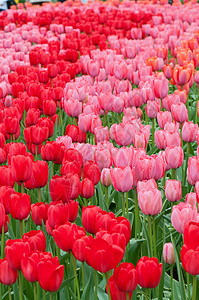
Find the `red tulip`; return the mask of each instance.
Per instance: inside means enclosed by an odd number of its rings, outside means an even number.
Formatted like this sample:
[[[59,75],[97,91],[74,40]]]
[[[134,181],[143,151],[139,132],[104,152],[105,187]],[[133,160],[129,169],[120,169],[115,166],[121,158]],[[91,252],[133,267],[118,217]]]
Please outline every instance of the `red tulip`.
[[[28,181],[31,177],[32,173],[32,161],[30,158],[30,157],[22,155],[15,155],[17,156],[13,156],[11,160],[11,170],[13,179],[18,182],[24,182]]]
[[[54,229],[56,225],[60,225],[64,224],[69,221],[69,211],[68,206],[64,204],[60,201],[53,201],[55,202],[51,202],[48,209],[48,221],[51,228]]]
[[[22,240],[29,243],[31,251],[32,250],[37,250],[43,252],[45,252],[46,246],[46,241],[45,234],[40,230],[33,230],[26,233],[22,236]]]
[[[30,246],[29,243],[25,243],[20,239],[18,239],[12,240],[11,239],[6,241],[5,254],[5,256],[7,260],[9,265],[12,269],[16,271],[21,269],[21,261],[24,255],[29,254],[30,250]]]
[[[23,220],[27,218],[30,212],[31,206],[31,201],[30,196],[24,193],[24,194],[19,193],[15,193],[10,196],[9,207],[10,205],[10,211],[11,215],[14,219]]]
[[[86,231],[92,234],[96,233],[95,232],[95,224],[96,216],[98,212],[102,211],[103,210],[99,207],[95,206],[90,206],[84,207],[83,205],[82,212],[82,223]]]
[[[33,162],[32,167],[32,174],[30,179],[24,184],[26,188],[30,189],[41,188],[47,185],[49,172],[48,167],[48,165],[46,161],[38,161],[40,160]]]
[[[21,261],[21,269],[24,276],[26,280],[31,281],[29,282],[34,282],[38,281],[38,273],[37,268],[38,264],[43,257],[44,256],[42,252],[35,250],[33,251],[32,251],[27,255],[24,256]]]
[[[129,293],[128,299],[127,297],[127,293],[120,291],[117,285],[116,284],[115,279],[113,274],[109,279],[108,281],[110,290],[111,298],[113,300],[130,300],[132,296],[132,293]],[[108,289],[106,284],[106,290],[108,294]]]
[[[154,257],[150,258],[145,256],[138,261],[136,268],[138,275],[138,281],[139,285],[143,288],[155,288],[159,283],[161,278],[162,270],[162,264],[159,264],[158,259]]]
[[[72,253],[76,259],[82,262],[85,262],[86,260],[86,255],[85,248],[88,243],[92,240],[92,236],[86,236],[86,235],[84,236],[80,238],[79,238],[73,242],[72,247]]]
[[[48,205],[47,203],[39,202],[38,203],[32,204],[31,207],[31,216],[33,220],[33,222],[37,225],[42,226],[42,219],[44,224],[45,224],[48,218],[47,213],[48,215]]]
[[[17,279],[17,275],[18,273],[17,271],[12,269],[8,263],[7,259],[5,258],[0,260],[0,283],[4,285],[11,285],[15,283]]]
[[[87,199],[89,199],[93,197],[95,192],[95,187],[93,181],[89,180],[91,179],[85,178],[82,180],[81,187],[81,196]]]
[[[133,264],[129,263],[121,263],[117,269],[117,266],[114,270],[114,277],[116,284],[120,291],[128,293],[132,292],[136,289],[138,282],[138,276],[137,271]]]
[[[38,276],[38,280],[41,287],[43,289],[47,291],[53,292],[57,291],[60,287],[62,283],[64,274],[64,266],[59,264],[59,260],[58,257],[54,257],[56,258],[49,258],[43,259],[39,262],[37,266]]]

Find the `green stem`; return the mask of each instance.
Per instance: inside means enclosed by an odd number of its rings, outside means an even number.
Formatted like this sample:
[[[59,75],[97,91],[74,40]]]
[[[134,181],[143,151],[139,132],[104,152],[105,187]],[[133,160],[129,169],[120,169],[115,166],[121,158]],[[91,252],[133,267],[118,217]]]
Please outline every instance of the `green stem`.
[[[104,110],[103,121],[103,127],[107,126],[106,125],[106,112]]]
[[[21,186],[21,193],[25,193],[24,185],[22,181]]]
[[[145,299],[148,300],[148,289],[146,289],[145,294]]]
[[[97,294],[97,272],[98,271],[94,270],[95,284],[95,300],[97,300],[98,299]]]
[[[41,188],[38,188],[38,202],[41,202]]]
[[[78,300],[80,300],[80,296],[79,285],[77,275],[75,262],[75,258],[73,256],[71,251],[70,255],[71,253],[71,258],[73,266],[75,279],[77,292]]]
[[[151,253],[150,254],[152,258],[153,256],[153,244],[152,237],[151,222],[151,215],[148,215],[148,223],[149,231],[150,245],[150,251]]]
[[[82,262],[82,278],[83,286],[83,290],[84,292],[85,284],[85,275],[84,266],[84,262]]]
[[[59,101],[59,112],[60,118],[61,130],[63,136],[64,134],[63,122],[61,109],[61,104]]]
[[[47,299],[46,298],[46,292],[43,288],[43,300]]]
[[[155,118],[153,118],[152,121],[152,150],[154,146],[154,138],[155,124]]]
[[[20,221],[20,238],[22,238],[23,234],[23,227],[22,229],[23,225],[22,227],[22,221],[20,219],[19,223]]]
[[[40,298],[40,292],[39,287],[39,283],[38,280],[36,284],[37,286],[37,300],[41,299]]]
[[[155,216],[153,216],[153,235],[154,249],[154,256],[157,257],[156,244],[156,229],[155,220]]]
[[[52,292],[50,292],[50,300],[52,300],[53,299]]]
[[[129,221],[129,215],[128,202],[128,192],[126,192],[126,206],[127,218]]]
[[[190,282],[189,273],[186,273],[187,279],[188,295],[188,299],[191,299],[190,294]]]
[[[111,296],[109,284],[108,279],[108,273],[109,272],[105,273],[106,280],[108,292],[108,296],[109,300],[111,300]]]
[[[37,300],[37,289],[36,282],[33,283],[34,295],[34,300]]]
[[[137,191],[135,188],[134,192],[135,190],[135,239],[139,238],[139,211],[138,202]]]
[[[52,160],[52,176],[51,179],[54,175],[54,164]]]
[[[9,298],[9,300],[12,300],[11,291],[11,286],[9,284],[8,288]]]
[[[57,245],[57,257],[60,258],[60,249]]]
[[[125,217],[125,201],[124,194],[122,191],[122,209],[123,217]]]
[[[105,198],[107,209],[109,212],[109,207],[108,194],[108,188],[109,187],[105,186]]]
[[[192,296],[192,300],[196,300],[196,293],[197,279],[196,275],[194,276],[193,277],[193,281]]]
[[[170,268],[171,284],[171,300],[173,300],[173,265],[171,265]]]
[[[23,299],[22,294],[22,275],[21,271],[18,272],[19,284],[19,299],[22,300]]]
[[[188,160],[190,156],[190,143],[187,143],[187,162],[188,164]]]
[[[5,237],[4,226],[2,227],[1,242],[1,257],[3,260],[4,256],[4,247]]]

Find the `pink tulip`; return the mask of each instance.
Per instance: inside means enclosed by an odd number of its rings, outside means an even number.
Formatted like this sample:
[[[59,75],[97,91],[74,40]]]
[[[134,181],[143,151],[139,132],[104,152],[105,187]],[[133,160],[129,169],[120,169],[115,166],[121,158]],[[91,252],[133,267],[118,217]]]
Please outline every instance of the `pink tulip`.
[[[196,139],[196,133],[198,129],[198,124],[194,124],[193,122],[184,122],[182,129],[182,139],[186,142],[194,142]]]
[[[162,192],[155,188],[154,189],[148,190],[143,190],[139,191],[138,196],[138,200],[139,206],[143,214],[148,215],[156,215],[160,213],[162,208],[162,204],[161,193]]]
[[[136,148],[143,148],[145,149],[147,145],[147,142],[144,134],[142,133],[136,133],[134,136],[133,141],[135,149]]]
[[[182,165],[184,157],[183,149],[179,146],[176,146],[172,147],[167,147],[165,151],[165,155],[166,161],[170,168],[176,169],[178,168]]]
[[[155,78],[153,82],[153,86],[154,92],[156,97],[161,99],[165,98],[168,94],[169,88],[169,84],[168,80],[164,77],[162,78]]]
[[[108,168],[104,168],[101,173],[101,181],[102,185],[107,186],[107,187],[111,185],[112,183],[110,172],[110,169]]]
[[[143,190],[147,190],[146,191],[156,188],[157,190],[157,184],[155,180],[156,179],[151,178],[153,179],[148,180],[138,181],[137,184],[137,191],[138,193]]]
[[[78,117],[82,112],[82,106],[81,102],[80,102],[76,100],[64,100],[63,108],[65,112],[66,112],[68,116],[74,117]]]
[[[102,150],[96,149],[95,151],[94,158],[95,156],[95,161],[101,170],[105,168],[110,168],[110,167],[112,164],[112,160],[110,152],[108,149],[100,149]]]
[[[182,123],[188,120],[188,111],[184,103],[176,103],[171,106],[171,110],[173,118],[176,122]]]
[[[188,161],[187,176],[187,178],[190,184],[194,185],[198,180],[199,182],[199,158],[198,158],[194,156],[192,157],[190,157]]]
[[[96,143],[98,143],[102,141],[109,141],[109,130],[107,126],[105,127],[101,126],[96,128],[95,129],[94,131]]]
[[[168,201],[173,202],[180,201],[182,194],[181,181],[174,180],[170,180],[170,179],[166,181],[165,188],[165,195]]]
[[[167,146],[166,134],[164,130],[159,130],[155,131],[155,143],[158,149],[165,149]]]
[[[147,104],[145,108],[147,115],[150,118],[156,118],[158,113],[160,112],[161,106],[161,100],[157,99],[159,100],[151,101],[149,101],[151,100],[147,101]]]
[[[135,174],[138,180],[148,180],[154,178],[155,173],[156,169],[155,160],[153,157],[148,156],[138,157],[135,163]]]
[[[176,262],[174,250],[173,245],[172,243],[165,243],[163,249],[163,258],[165,262],[166,263],[170,265],[172,265]]]
[[[131,168],[128,166],[124,168],[121,167],[117,168],[110,168],[110,173],[113,186],[117,191],[122,192],[126,192],[132,189],[133,183],[133,174]]]
[[[182,234],[183,234],[184,230],[184,228],[188,223],[192,221],[196,221],[197,217],[197,210],[195,206],[194,210],[190,204],[186,204],[182,202],[180,202],[180,203],[172,208],[171,219],[172,224],[176,231],[177,231]]]
[[[160,180],[162,177],[163,179],[163,177],[165,173],[165,162],[162,156],[154,155],[150,156],[153,157],[155,160],[155,168],[154,179],[156,180]]]
[[[161,111],[157,113],[157,118],[158,124],[161,129],[164,129],[165,124],[168,122],[172,122],[172,117],[171,112],[167,111]]]
[[[128,147],[130,148],[122,147],[118,149],[116,148],[111,149],[111,153],[114,167],[123,167],[130,166],[131,168],[132,164],[133,152],[134,150],[132,146]]]
[[[196,198],[196,193],[190,192],[192,193],[189,193],[186,195],[185,202],[186,203],[191,205],[194,210],[194,207],[196,207],[196,201],[197,203]]]
[[[181,137],[179,132],[176,132],[172,133],[166,130],[165,131],[165,136],[167,148],[168,147],[181,146]],[[166,126],[168,123],[165,125]]]

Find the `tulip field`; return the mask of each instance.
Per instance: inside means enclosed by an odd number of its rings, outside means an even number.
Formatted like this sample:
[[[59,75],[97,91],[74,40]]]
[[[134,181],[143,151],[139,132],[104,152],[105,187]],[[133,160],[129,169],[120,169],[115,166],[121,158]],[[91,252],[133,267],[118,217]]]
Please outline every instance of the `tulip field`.
[[[82,4],[79,0],[73,1],[69,0],[63,3],[50,3],[40,6],[22,2],[6,11],[0,12],[0,256],[0,300],[137,300],[157,299],[162,300],[199,300],[199,215],[198,211],[199,195],[199,89],[199,5],[194,0],[183,4],[177,0],[171,5],[162,0],[153,2],[115,1],[99,1]]]

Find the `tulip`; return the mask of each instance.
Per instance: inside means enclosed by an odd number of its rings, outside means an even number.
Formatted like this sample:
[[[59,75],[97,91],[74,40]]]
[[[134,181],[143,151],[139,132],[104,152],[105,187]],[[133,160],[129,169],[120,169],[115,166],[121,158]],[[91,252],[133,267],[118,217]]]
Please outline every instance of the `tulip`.
[[[167,147],[165,151],[165,154],[166,162],[169,166],[171,168],[176,169],[180,167],[182,165],[184,156],[183,151],[183,149],[179,146],[180,147],[175,146],[173,147]]]
[[[172,122],[172,117],[171,112],[167,111],[161,111],[157,113],[157,118],[158,124],[162,130],[163,129],[164,129],[165,124],[168,122]]]
[[[38,203],[32,204],[31,207],[31,215],[33,222],[37,225],[42,226],[42,220],[45,225],[46,221],[48,218],[47,213],[48,215],[48,205],[47,203],[39,202]]]
[[[6,241],[5,254],[5,256],[11,269],[16,271],[21,269],[21,261],[24,255],[29,254],[30,250],[30,246],[27,242],[23,242],[23,241],[19,239],[11,240],[11,239]]]
[[[111,270],[122,260],[124,253],[123,249],[122,249],[118,246],[110,244],[101,238],[95,238],[88,243],[85,249],[86,251],[86,261],[91,267],[100,272],[105,273]]]
[[[181,86],[186,84],[190,81],[192,74],[192,70],[189,68],[178,67],[178,68],[176,67],[173,71],[172,77],[175,83]]]
[[[173,180],[168,180],[166,181],[165,190],[165,195],[168,201],[173,202],[180,201],[180,200],[182,196],[182,192],[181,181]]]
[[[114,270],[114,277],[116,284],[120,291],[128,293],[132,292],[136,289],[138,282],[138,278],[137,271],[132,263],[121,263],[117,269],[117,266]]]
[[[85,163],[83,167],[83,178],[87,178],[91,180],[92,182],[93,180],[94,185],[98,185],[97,184],[99,181],[101,176],[101,172],[99,166],[95,163],[91,161],[89,161]]]
[[[15,193],[10,196],[10,199],[9,204],[11,216],[15,219],[17,219],[21,221],[27,218],[30,212],[31,206],[31,201],[30,196],[24,193],[24,194],[19,193]]]
[[[129,166],[128,166],[124,168],[121,167],[117,168],[110,168],[110,172],[112,183],[115,189],[120,192],[126,192],[132,189],[133,183],[133,174]]]
[[[162,202],[161,193],[158,189],[154,188],[155,189],[147,190],[140,190],[138,194],[138,201],[141,211],[146,215],[154,215],[152,216],[159,214],[162,208]]]
[[[48,210],[48,221],[51,228],[54,229],[56,225],[60,225],[64,224],[69,221],[69,211],[67,205],[64,204],[60,201],[55,201],[50,204]]]
[[[186,122],[184,121],[188,121],[188,111],[185,105],[186,104],[180,103],[175,103],[177,104],[172,104],[171,109],[172,114],[174,121],[181,123]]]
[[[169,84],[168,80],[164,77],[160,78],[155,78],[153,82],[153,86],[154,92],[156,97],[161,99],[165,98],[168,94],[169,88]]]
[[[102,185],[104,185],[106,187],[110,186],[112,183],[111,179],[110,170],[109,168],[104,168],[101,173],[101,181]]]
[[[170,265],[174,264],[176,262],[174,250],[173,245],[172,243],[165,243],[163,249],[163,258],[165,262],[166,263]]]
[[[93,181],[89,180],[91,179],[85,178],[82,180],[81,187],[81,196],[87,199],[89,199],[93,197],[95,192],[95,187]]]
[[[107,293],[109,293],[109,289],[110,289],[110,291],[111,299],[116,300],[127,300],[131,299],[132,295],[132,293],[129,293],[129,298],[127,298],[127,294],[125,292],[121,292],[116,284],[115,280],[113,275],[108,279],[108,283],[109,287],[106,284],[106,289]]]
[[[39,262],[37,266],[38,276],[38,280],[41,287],[42,288],[47,291],[51,292],[55,292],[58,290],[62,283],[64,274],[64,266],[59,264],[58,256],[53,258],[50,258],[44,259]],[[47,268],[48,268],[48,272],[46,273]]]
[[[186,225],[187,224],[192,221],[196,221],[197,217],[197,211],[196,206],[194,209],[190,204],[186,204],[182,202],[180,202],[180,203],[172,208],[171,219],[172,224],[176,231],[180,232],[178,233],[183,233]]]
[[[101,171],[102,170],[105,168],[109,168],[112,164],[112,162],[111,155],[109,149],[104,149],[100,150],[96,149],[95,151],[94,158],[95,156],[95,161],[99,167]]]
[[[158,259],[154,257],[150,258],[145,256],[141,258],[137,263],[136,269],[138,274],[138,281],[139,285],[143,288],[155,288],[159,283],[161,278],[162,270],[162,264],[159,264]]]
[[[196,140],[196,134],[198,129],[198,125],[193,123],[194,122],[186,122],[183,124],[182,131],[182,138],[184,141],[188,143],[193,142]]]
[[[154,177],[155,173],[155,162],[154,158],[153,158],[149,156],[143,156],[138,158],[135,163],[135,174],[139,181],[140,180],[148,180]]]
[[[32,250],[37,250],[43,252],[45,252],[46,246],[46,241],[45,234],[40,230],[33,230],[26,233],[22,236],[22,240],[29,243],[31,251]]]
[[[197,194],[192,192],[190,193],[189,193],[186,195],[185,202],[186,203],[191,205],[194,210],[195,205],[196,207],[197,198]]]
[[[83,262],[87,261],[86,260],[86,251],[85,249],[87,244],[92,240],[92,236],[91,235],[89,236],[84,236],[80,238],[73,242],[72,248],[72,252],[75,258],[80,261]]]
[[[13,179],[17,182],[22,182],[22,183],[27,181],[31,178],[32,172],[32,161],[29,156],[20,155],[16,155],[11,158],[11,170]]]
[[[6,285],[11,285],[15,283],[17,279],[17,275],[18,273],[17,271],[12,269],[8,263],[7,259],[5,258],[0,260],[0,280],[1,284]]]
[[[22,258],[21,265],[21,269],[24,276],[29,282],[34,282],[38,281],[38,275],[37,266],[41,259],[45,257],[44,256],[43,253],[36,250],[33,250],[27,255]]]
[[[114,168],[115,167],[122,167],[131,166],[132,164],[133,153],[133,149],[131,145],[130,148],[122,147],[118,149],[116,148],[111,149],[111,153],[113,161]]]

